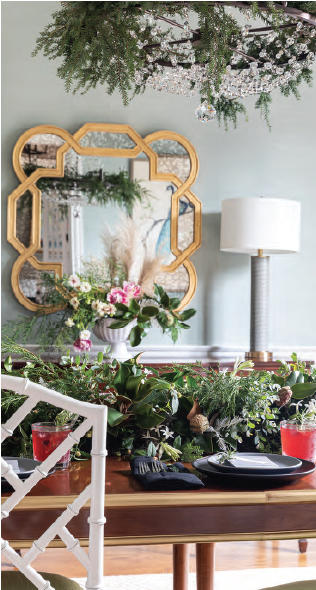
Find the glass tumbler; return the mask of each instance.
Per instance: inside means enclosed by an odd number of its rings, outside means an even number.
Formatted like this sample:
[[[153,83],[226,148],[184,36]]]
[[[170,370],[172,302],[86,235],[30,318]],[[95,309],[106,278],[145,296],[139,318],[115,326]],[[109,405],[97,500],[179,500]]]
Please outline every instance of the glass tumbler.
[[[282,421],[280,424],[282,450],[282,454],[309,461],[316,462],[316,422],[310,422],[303,424],[295,423],[288,421]]]
[[[32,424],[33,454],[35,460],[42,462],[66,439],[69,433],[73,430],[72,425],[57,426],[53,423],[46,423],[36,423]],[[70,459],[70,448],[60,459],[56,465],[56,469],[64,469],[68,468]]]

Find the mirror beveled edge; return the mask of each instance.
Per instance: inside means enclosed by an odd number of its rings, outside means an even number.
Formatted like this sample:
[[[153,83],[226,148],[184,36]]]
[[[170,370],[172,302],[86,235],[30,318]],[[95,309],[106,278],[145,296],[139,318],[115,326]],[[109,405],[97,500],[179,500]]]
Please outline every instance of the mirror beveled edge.
[[[196,271],[190,257],[201,245],[202,215],[201,202],[190,189],[198,174],[199,163],[195,149],[191,143],[183,136],[174,132],[165,130],[153,133],[143,138],[129,125],[113,124],[85,123],[73,136],[62,128],[50,125],[40,125],[27,130],[18,140],[13,151],[13,167],[21,184],[8,196],[7,219],[7,241],[18,251],[19,256],[12,266],[11,283],[13,291],[17,299],[25,308],[36,312],[41,306],[29,300],[20,289],[19,276],[23,264],[27,261],[38,271],[53,271],[59,275],[63,275],[62,263],[38,261],[34,254],[40,248],[41,232],[41,192],[36,185],[37,180],[42,177],[64,177],[64,155],[70,148],[80,155],[136,158],[142,151],[149,158],[150,166],[150,180],[164,180],[172,182],[177,188],[172,196],[171,207],[171,241],[170,248],[176,259],[169,265],[163,267],[163,271],[172,273],[182,264],[187,270],[189,277],[189,288],[178,309],[180,310],[187,306],[195,293],[197,280]],[[42,134],[53,134],[62,138],[66,142],[56,151],[56,168],[39,168],[27,177],[21,165],[21,155],[25,144],[32,136]],[[175,174],[158,173],[158,154],[150,147],[150,143],[163,139],[168,139],[180,143],[187,151],[190,158],[190,174],[186,181],[182,182]],[[178,230],[179,200],[185,194],[195,207],[194,224],[194,238],[192,243],[183,251],[178,248]],[[135,147],[131,149],[87,147],[80,146],[79,141],[90,131],[99,132],[104,132],[128,135],[135,142]],[[17,202],[19,197],[24,194],[27,189],[32,195],[32,216],[30,245],[26,247],[17,239]],[[57,310],[53,307],[47,306],[46,314]]]

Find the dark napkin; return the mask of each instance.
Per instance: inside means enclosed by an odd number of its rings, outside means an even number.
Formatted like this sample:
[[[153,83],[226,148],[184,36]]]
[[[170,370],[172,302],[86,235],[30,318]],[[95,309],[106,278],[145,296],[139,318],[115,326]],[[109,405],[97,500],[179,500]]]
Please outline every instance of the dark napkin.
[[[153,457],[140,456],[138,457],[134,457],[131,462],[131,468],[133,476],[148,490],[153,491],[186,490],[193,490],[202,488],[204,485],[200,479],[193,474],[179,462],[175,463],[171,466],[165,464],[160,462],[160,465],[164,467],[165,471],[141,474],[139,468],[139,463],[148,464],[149,469],[152,469]],[[172,468],[175,468],[179,471],[172,471]]]

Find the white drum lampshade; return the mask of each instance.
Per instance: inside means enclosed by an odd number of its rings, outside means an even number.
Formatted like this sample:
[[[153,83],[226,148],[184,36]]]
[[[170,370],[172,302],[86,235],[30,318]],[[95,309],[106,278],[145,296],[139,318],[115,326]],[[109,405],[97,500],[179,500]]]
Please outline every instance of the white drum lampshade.
[[[299,251],[300,217],[300,202],[282,199],[260,198],[238,198],[222,201],[221,238],[220,249],[227,252],[244,253],[257,256],[258,250],[263,250],[265,254],[293,253]]]
[[[220,247],[223,251],[235,253],[245,253],[251,255],[251,303],[250,326],[250,352],[246,353],[246,358],[263,361],[272,360],[272,353],[267,351],[268,345],[269,274],[269,254],[295,253],[299,250],[300,234],[300,202],[281,199],[259,198],[237,198],[223,201],[222,206],[221,233]]]

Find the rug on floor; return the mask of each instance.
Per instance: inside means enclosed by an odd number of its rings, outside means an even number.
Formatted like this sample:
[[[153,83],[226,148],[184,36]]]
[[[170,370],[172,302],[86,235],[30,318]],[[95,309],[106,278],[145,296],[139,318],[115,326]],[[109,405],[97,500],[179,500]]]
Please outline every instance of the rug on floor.
[[[287,583],[304,580],[315,580],[315,590],[316,588],[316,567],[303,567],[299,568],[277,568],[255,569],[223,571],[218,571],[215,575],[215,590],[260,590],[263,588],[271,587]],[[104,590],[172,590],[172,574],[149,574],[144,575],[108,576],[104,578]],[[189,585],[189,590],[196,590],[196,575],[190,572]],[[75,580],[84,588],[85,582],[85,578],[76,578]]]

